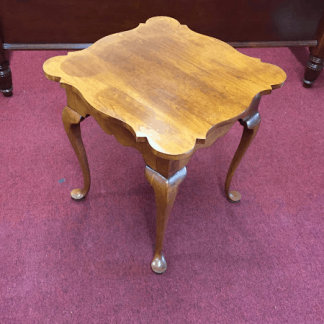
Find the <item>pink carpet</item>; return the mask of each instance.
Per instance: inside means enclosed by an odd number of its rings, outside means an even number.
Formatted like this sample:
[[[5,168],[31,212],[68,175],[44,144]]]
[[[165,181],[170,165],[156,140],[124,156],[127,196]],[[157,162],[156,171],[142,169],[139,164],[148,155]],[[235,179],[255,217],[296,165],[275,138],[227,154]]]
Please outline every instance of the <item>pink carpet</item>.
[[[92,173],[92,186],[86,199],[79,204],[70,199],[70,191],[82,184],[82,175],[75,155],[65,134],[61,120],[61,113],[66,101],[65,91],[58,84],[47,80],[43,74],[42,65],[46,59],[67,52],[14,52],[11,57],[11,68],[13,73],[14,95],[10,98],[0,97],[0,170],[1,174],[0,205],[0,324],[41,323],[229,323],[280,323],[305,324],[324,323],[324,143],[323,138],[324,102],[324,73],[309,90],[302,87],[302,78],[308,53],[305,48],[275,48],[271,49],[240,49],[244,53],[277,65],[285,70],[288,76],[284,87],[263,98],[260,107],[262,122],[258,135],[243,160],[233,180],[233,187],[242,193],[242,201],[237,204],[228,203],[223,192],[225,176],[241,135],[242,127],[238,124],[210,148],[197,151],[188,166],[188,176],[181,185],[166,234],[164,253],[168,263],[168,271],[163,275],[156,275],[150,270],[155,234],[155,204],[153,190],[144,177],[144,162],[140,154],[132,148],[123,147],[111,136],[106,135],[91,117],[82,123],[83,136]]]

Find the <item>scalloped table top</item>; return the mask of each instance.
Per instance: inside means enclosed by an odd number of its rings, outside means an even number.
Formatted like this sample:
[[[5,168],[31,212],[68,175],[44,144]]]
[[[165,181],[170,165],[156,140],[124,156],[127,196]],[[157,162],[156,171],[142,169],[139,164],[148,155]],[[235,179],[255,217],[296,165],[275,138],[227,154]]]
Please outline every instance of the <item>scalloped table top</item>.
[[[250,106],[254,97],[258,95],[269,94],[272,90],[282,86],[286,78],[286,74],[281,68],[244,55],[222,41],[194,32],[174,19],[166,17],[154,17],[132,30],[111,35],[103,38],[84,50],[54,57],[46,61],[43,67],[47,78],[73,87],[78,94],[92,107],[109,117],[121,121],[121,125],[131,130],[137,141],[147,140],[153,150],[168,156],[180,156],[194,150],[197,140],[202,144],[211,129],[237,120]]]

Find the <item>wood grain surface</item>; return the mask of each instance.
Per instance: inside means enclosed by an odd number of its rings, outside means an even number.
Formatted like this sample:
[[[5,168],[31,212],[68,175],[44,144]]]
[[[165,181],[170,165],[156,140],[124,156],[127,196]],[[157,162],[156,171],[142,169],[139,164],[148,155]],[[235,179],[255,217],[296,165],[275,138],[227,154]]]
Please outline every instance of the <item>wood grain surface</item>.
[[[271,93],[271,90],[282,86],[286,78],[285,72],[277,66],[263,63],[258,59],[243,55],[224,42],[196,33],[172,18],[164,17],[153,17],[133,30],[108,36],[98,41],[87,49],[64,56],[57,56],[44,62],[44,70],[47,78],[73,87],[86,102],[99,112],[122,123],[135,137],[138,143],[147,140],[154,152],[166,158],[181,159],[190,154],[198,143],[204,143],[208,133],[214,127],[219,127],[239,119],[249,107],[256,96]]]

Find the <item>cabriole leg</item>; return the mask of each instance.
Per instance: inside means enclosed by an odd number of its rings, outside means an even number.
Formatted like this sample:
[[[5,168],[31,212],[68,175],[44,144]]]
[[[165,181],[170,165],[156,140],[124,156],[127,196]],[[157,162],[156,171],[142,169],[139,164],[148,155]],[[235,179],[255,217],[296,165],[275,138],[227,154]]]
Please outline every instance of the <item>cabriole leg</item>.
[[[84,146],[82,141],[81,134],[80,123],[83,119],[83,117],[68,107],[66,106],[63,111],[62,116],[64,127],[71,144],[76,154],[82,170],[84,179],[84,189],[74,189],[71,193],[71,197],[75,200],[80,200],[84,198],[87,194],[90,188],[90,172],[87,158]]]
[[[240,122],[244,128],[242,137],[239,145],[232,161],[226,178],[225,185],[225,192],[227,197],[230,202],[238,202],[241,198],[241,194],[237,191],[230,191],[230,186],[232,178],[236,170],[244,155],[255,136],[258,130],[260,123],[261,119],[259,114],[260,113],[256,112],[250,116],[246,119]]]
[[[145,174],[148,181],[154,189],[157,209],[156,226],[156,243],[155,252],[151,266],[152,270],[156,273],[160,274],[166,272],[167,264],[164,257],[162,253],[164,237],[169,217],[177,194],[179,184],[180,184],[187,174],[186,167],[184,167],[168,179],[165,178],[151,168],[146,165]]]

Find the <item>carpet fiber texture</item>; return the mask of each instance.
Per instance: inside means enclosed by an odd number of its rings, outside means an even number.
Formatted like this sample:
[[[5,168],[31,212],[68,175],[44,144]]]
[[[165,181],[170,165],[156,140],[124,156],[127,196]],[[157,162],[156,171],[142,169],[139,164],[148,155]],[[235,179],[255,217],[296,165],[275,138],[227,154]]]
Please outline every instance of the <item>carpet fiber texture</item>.
[[[324,323],[324,143],[323,139],[324,101],[324,74],[320,76],[311,89],[304,89],[301,82],[308,55],[306,48],[276,48],[272,49],[239,49],[244,53],[277,65],[285,70],[288,77],[284,87],[261,99],[260,110],[262,121],[257,135],[233,178],[232,188],[241,191],[242,199],[238,204],[228,203],[223,192],[226,173],[240,139],[242,128],[238,123],[222,138],[206,149],[198,150],[187,167],[188,175],[181,185],[167,229],[164,248],[169,270],[163,275],[155,275],[150,268],[155,240],[155,208],[154,191],[144,177],[145,164],[139,152],[120,145],[113,136],[106,135],[93,119],[89,118],[82,123],[83,137],[88,156],[92,178],[92,186],[86,199],[79,203],[70,199],[70,191],[82,185],[82,172],[62,126],[61,113],[66,103],[65,91],[58,84],[47,80],[42,71],[42,63],[52,56],[66,54],[62,51],[14,52],[10,58],[15,94],[10,98],[0,97],[0,177],[0,324],[41,323],[229,323],[280,323],[305,324]]]

